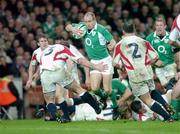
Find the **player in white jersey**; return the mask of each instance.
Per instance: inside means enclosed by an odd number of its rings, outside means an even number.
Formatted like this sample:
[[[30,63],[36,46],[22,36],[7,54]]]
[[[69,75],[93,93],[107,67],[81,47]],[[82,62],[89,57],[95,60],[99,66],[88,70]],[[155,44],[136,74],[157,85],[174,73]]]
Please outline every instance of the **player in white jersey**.
[[[45,49],[49,46],[48,43],[48,42],[47,38],[43,35],[39,37],[38,38],[38,42],[39,48],[34,51],[32,57],[31,62],[29,66],[29,76],[28,80],[26,84],[26,89],[29,89],[31,85],[33,80],[36,80],[37,76],[38,77],[41,70],[39,68],[40,59],[41,55],[44,50]],[[63,88],[57,85],[56,86],[56,91],[57,89],[56,96],[56,101],[57,105],[61,106],[59,107],[64,107],[64,105],[67,105],[64,99]],[[63,112],[66,113],[67,113],[67,110],[62,108]],[[42,110],[41,108],[40,112]],[[42,108],[45,109],[47,108]]]
[[[116,45],[114,54],[113,59],[114,64],[118,66],[118,65],[121,59],[122,64],[118,67],[120,67],[124,66],[128,74],[130,85],[131,85],[133,94],[138,97],[153,111],[159,114],[164,117],[165,120],[170,120],[171,118],[170,114],[167,113],[154,99],[158,100],[164,106],[166,102],[162,99],[155,89],[155,87],[153,79],[153,72],[151,66],[151,64],[155,62],[158,58],[158,55],[155,50],[151,47],[150,43],[146,41],[141,38],[136,36],[134,32],[134,28],[133,24],[126,24],[128,23],[124,24],[123,29],[124,35],[121,41]],[[153,99],[151,97],[152,95]]]
[[[177,82],[173,89],[172,96],[172,103],[171,103],[174,109],[175,109],[175,113],[173,117],[175,120],[179,120],[180,119],[179,115],[180,109],[180,13],[175,19],[171,28],[170,37],[169,36],[170,40],[170,42],[169,43],[177,48],[174,50],[177,50],[175,54],[175,59],[177,66],[177,73],[178,71],[176,78]]]
[[[180,48],[180,13],[175,19],[171,28],[171,31],[169,39],[170,37],[170,44],[174,45],[176,47]]]
[[[151,110],[150,110],[148,106],[143,103],[139,98],[136,98],[131,104],[130,106],[132,111],[132,117],[134,120],[141,121],[154,120],[158,119],[163,120],[162,116],[159,115],[155,113]],[[166,102],[169,104],[171,101],[171,96],[172,90],[167,90],[169,91],[165,94],[161,96],[166,100]]]
[[[85,58],[77,49],[74,45],[68,43],[68,41],[65,41],[63,37],[59,37],[55,39],[55,44],[60,44],[65,46],[69,48],[72,54],[76,56],[77,57],[81,58]],[[71,72],[73,76],[80,85],[80,80],[78,74],[78,72],[77,63],[72,61],[72,65],[71,66],[73,67],[68,67],[68,68]]]
[[[68,59],[72,60],[78,63],[86,66],[89,67],[93,66],[95,68],[102,71],[104,70],[104,66],[103,64],[99,64],[95,65],[91,63],[87,60],[83,58],[79,58],[73,55],[70,50],[66,47],[62,45],[58,44],[50,46],[44,50],[41,56],[40,65],[40,69],[42,70],[41,77],[41,81],[43,89],[44,96],[47,103],[48,103],[47,108],[51,114],[55,118],[56,109],[55,100],[56,83],[57,84],[63,87],[71,90],[80,95],[82,100],[92,106],[97,114],[98,114],[102,111],[99,107],[99,105],[89,93],[84,89],[80,87],[80,86],[73,77],[67,70],[66,67],[66,63]],[[68,118],[66,117],[62,117],[66,119]]]
[[[103,110],[102,111],[100,114],[97,114],[95,113],[93,108],[86,103],[75,106],[75,108],[74,115],[71,117],[72,121],[81,121],[86,120],[90,121],[95,120],[112,120],[112,110],[111,106],[112,104],[111,102],[107,102],[107,108]]]

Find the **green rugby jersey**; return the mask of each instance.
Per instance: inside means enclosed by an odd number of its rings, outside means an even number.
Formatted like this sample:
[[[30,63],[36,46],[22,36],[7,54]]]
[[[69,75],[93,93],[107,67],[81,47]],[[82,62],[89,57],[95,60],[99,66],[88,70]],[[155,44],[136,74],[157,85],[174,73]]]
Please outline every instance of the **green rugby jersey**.
[[[94,29],[93,29],[89,32],[87,31],[84,37],[83,36],[84,40],[85,49],[87,53],[89,58],[95,60],[99,60],[107,57],[109,54],[107,47],[107,45],[113,38],[110,32],[103,26],[99,24],[96,24]]]
[[[166,32],[166,34],[161,40],[156,34],[156,32],[154,32],[150,34],[146,39],[146,40],[150,42],[150,43],[157,52],[158,52],[159,58],[163,63],[165,65],[171,64],[174,63],[173,48],[169,43],[169,32]]]
[[[119,79],[115,78],[113,79],[112,80],[112,91],[111,96],[112,104],[113,106],[111,107],[116,108],[118,106],[117,102],[117,98],[118,96],[122,96],[124,93],[126,89],[126,87]]]

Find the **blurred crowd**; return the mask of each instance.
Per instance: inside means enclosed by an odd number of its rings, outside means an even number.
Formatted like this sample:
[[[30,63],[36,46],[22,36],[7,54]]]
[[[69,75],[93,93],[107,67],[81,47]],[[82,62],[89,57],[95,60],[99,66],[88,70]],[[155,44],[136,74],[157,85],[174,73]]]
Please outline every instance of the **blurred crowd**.
[[[114,37],[114,39],[118,42],[122,35],[122,26],[124,22],[133,21],[136,27],[137,33],[140,37],[145,38],[154,31],[154,22],[157,16],[161,14],[163,15],[166,21],[167,25],[167,31],[170,31],[174,18],[179,14],[180,10],[180,2],[177,0],[1,0],[0,3],[0,77],[11,75],[18,78],[22,78],[23,84],[24,86],[26,84],[28,77],[28,68],[31,58],[32,52],[39,47],[36,42],[36,37],[40,34],[45,33],[49,39],[51,45],[57,37],[61,36],[75,45],[84,55],[83,45],[81,40],[75,40],[65,31],[65,27],[68,23],[72,22],[76,23],[82,20],[84,13],[88,11],[94,12],[99,23],[107,27]]]

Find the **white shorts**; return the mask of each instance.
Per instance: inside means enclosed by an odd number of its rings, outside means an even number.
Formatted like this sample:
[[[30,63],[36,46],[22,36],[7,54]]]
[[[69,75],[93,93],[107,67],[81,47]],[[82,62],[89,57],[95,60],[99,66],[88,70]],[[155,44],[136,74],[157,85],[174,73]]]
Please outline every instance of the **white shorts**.
[[[74,79],[73,79],[72,75],[71,75],[67,72],[63,70],[64,71],[60,70],[53,71],[47,70],[43,70],[40,77],[41,77],[41,82],[43,89],[43,93],[47,93],[56,91],[56,84],[60,85],[60,86],[64,87],[70,84],[71,84]]]
[[[108,68],[108,69],[102,72],[101,72],[97,70],[91,70],[90,73],[95,73],[108,74],[113,74],[114,73],[114,69],[112,65],[112,58],[113,57],[109,56],[105,58],[100,60],[91,60],[91,63],[95,64],[104,63],[102,64],[107,64]]]
[[[130,85],[132,89],[133,94],[138,97],[148,92],[152,92],[150,91],[155,90],[155,85],[153,79],[151,79],[149,80],[137,83],[135,83],[131,81],[129,81]]]
[[[160,68],[156,68],[155,71],[158,78],[163,86],[166,85],[171,78],[175,77],[176,73],[177,73],[176,69],[176,65],[174,62],[173,64],[167,65],[164,67]]]

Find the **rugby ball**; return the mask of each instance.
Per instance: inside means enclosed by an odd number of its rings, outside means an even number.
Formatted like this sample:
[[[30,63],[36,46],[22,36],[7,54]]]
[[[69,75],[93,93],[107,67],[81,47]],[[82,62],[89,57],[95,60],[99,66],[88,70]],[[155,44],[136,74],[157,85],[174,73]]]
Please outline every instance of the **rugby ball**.
[[[72,34],[75,39],[80,39],[81,38],[86,34],[87,30],[87,26],[85,25],[86,24],[81,22],[77,24],[72,24],[72,26],[78,29],[82,30],[82,33],[74,33]]]

